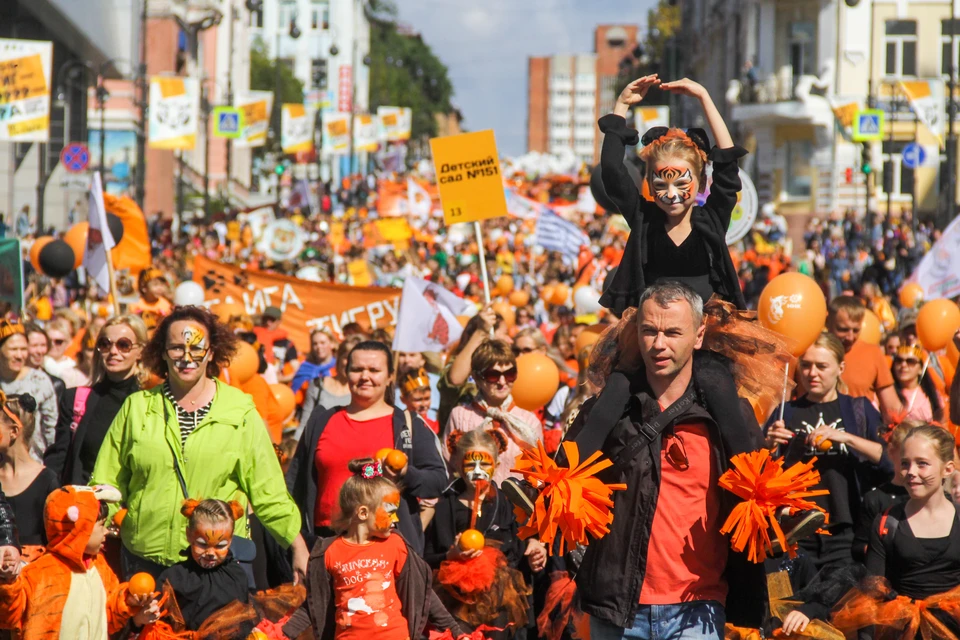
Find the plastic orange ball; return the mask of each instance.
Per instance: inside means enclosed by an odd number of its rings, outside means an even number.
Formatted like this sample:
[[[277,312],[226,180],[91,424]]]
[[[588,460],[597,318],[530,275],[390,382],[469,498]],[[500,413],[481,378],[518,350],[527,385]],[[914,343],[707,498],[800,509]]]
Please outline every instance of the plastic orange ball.
[[[527,353],[517,358],[518,377],[512,391],[513,398],[516,405],[529,411],[535,411],[550,402],[559,387],[559,371],[556,364],[545,355],[534,353]]]
[[[882,337],[882,330],[880,320],[872,310],[866,309],[864,317],[859,340],[871,345],[879,345]]]
[[[142,572],[133,575],[128,584],[128,589],[129,593],[135,596],[143,596],[148,595],[154,592],[156,585],[154,578],[148,573]]]
[[[481,550],[485,547],[485,540],[482,533],[474,529],[468,529],[461,533],[459,541],[459,545],[463,551]]]
[[[762,326],[785,337],[790,351],[795,357],[800,357],[818,337],[824,328],[827,314],[826,300],[822,291],[815,281],[808,276],[795,272],[780,274],[767,284],[761,294],[758,307],[758,319]]]
[[[257,351],[248,343],[242,341],[238,343],[238,348],[228,367],[231,381],[237,384],[243,384],[250,380],[258,372],[260,361]]]
[[[917,283],[913,282],[905,284],[900,290],[899,295],[899,300],[902,307],[907,308],[912,308],[917,306],[923,302],[924,296],[924,291],[922,286]]]
[[[394,449],[389,451],[385,459],[386,465],[395,471],[400,472],[407,464],[407,458],[406,454],[399,450]]]
[[[46,245],[54,240],[54,238],[50,236],[45,236],[36,239],[30,249],[29,254],[30,263],[38,273],[43,273],[39,263],[39,255],[41,251]]]
[[[945,348],[952,340],[954,335],[960,327],[960,308],[954,303],[948,299],[936,299],[926,303],[920,308],[916,325],[918,337],[922,346],[929,351],[938,351]]]

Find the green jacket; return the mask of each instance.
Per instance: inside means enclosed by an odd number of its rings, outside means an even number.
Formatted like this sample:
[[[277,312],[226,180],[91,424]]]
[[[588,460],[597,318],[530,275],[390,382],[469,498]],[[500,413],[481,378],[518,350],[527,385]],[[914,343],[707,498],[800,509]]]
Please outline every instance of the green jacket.
[[[266,428],[250,396],[217,380],[216,394],[210,410],[182,446],[175,408],[163,395],[161,386],[135,393],[127,398],[110,427],[100,451],[90,480],[90,484],[109,484],[121,490],[128,513],[122,522],[121,538],[126,548],[141,557],[168,567],[182,560],[181,551],[187,548],[186,519],[179,513],[184,498],[173,463],[175,454],[185,478],[190,498],[250,501],[254,512],[265,527],[283,546],[288,547],[300,532],[300,511],[287,491],[281,469]],[[245,521],[237,521],[236,534],[248,537]]]

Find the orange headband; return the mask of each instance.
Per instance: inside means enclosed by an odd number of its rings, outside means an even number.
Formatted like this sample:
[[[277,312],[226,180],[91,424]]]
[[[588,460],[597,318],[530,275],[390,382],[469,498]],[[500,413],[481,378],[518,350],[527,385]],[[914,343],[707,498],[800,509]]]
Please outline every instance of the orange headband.
[[[20,419],[7,405],[8,400],[6,394],[0,389],[0,405],[4,414],[5,414],[17,425],[21,432],[25,429]]]

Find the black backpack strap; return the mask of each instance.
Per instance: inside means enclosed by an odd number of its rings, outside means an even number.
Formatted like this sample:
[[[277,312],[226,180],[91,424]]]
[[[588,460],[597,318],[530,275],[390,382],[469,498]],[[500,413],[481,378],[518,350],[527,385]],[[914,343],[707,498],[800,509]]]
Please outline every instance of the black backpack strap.
[[[696,390],[691,386],[687,392],[663,411],[644,423],[639,428],[640,434],[632,438],[624,447],[616,457],[613,464],[611,474],[618,475],[630,464],[643,447],[655,441],[662,432],[693,405],[696,398]]]
[[[894,552],[894,541],[900,522],[898,518],[890,513],[894,507],[888,507],[881,517],[878,528],[878,533],[884,548],[885,554],[888,559],[891,558]]]

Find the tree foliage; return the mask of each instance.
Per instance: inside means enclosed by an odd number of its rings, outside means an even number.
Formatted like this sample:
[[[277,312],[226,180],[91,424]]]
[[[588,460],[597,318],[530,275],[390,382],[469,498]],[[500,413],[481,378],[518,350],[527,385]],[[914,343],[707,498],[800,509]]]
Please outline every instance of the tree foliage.
[[[670,79],[671,74],[676,74],[672,67],[679,66],[676,38],[679,34],[681,25],[681,11],[676,0],[660,0],[657,6],[648,12],[648,32],[642,44],[643,54],[640,60],[636,60],[627,68],[622,68],[618,82],[618,94],[632,80],[651,73],[658,73],[664,81]],[[643,102],[648,105],[664,105],[669,103],[669,96],[662,91],[652,91]]]
[[[304,87],[302,82],[296,78],[291,67],[283,62],[279,62],[280,84],[279,94],[277,94],[277,61],[271,58],[264,42],[260,38],[256,38],[252,44],[250,56],[250,89],[274,92],[274,105],[271,115],[271,131],[280,131],[280,105],[284,103],[303,103],[304,97]],[[258,150],[263,151],[262,147]]]
[[[370,108],[372,112],[379,106],[391,106],[408,107],[412,109],[412,138],[436,136],[437,130],[436,115],[449,113],[452,109],[451,100],[453,89],[446,66],[434,55],[430,47],[418,36],[403,35],[394,20],[396,13],[394,5],[386,0],[380,0],[369,3],[368,14],[371,23]]]

